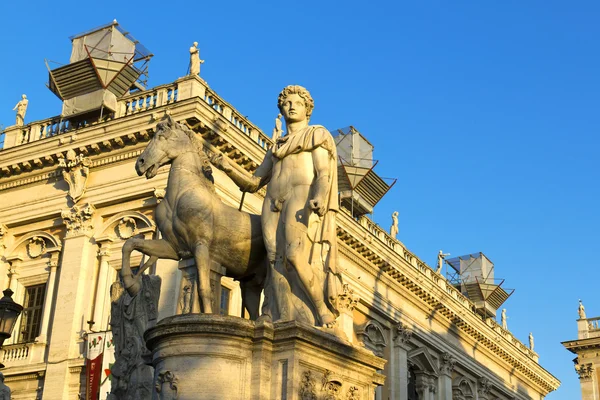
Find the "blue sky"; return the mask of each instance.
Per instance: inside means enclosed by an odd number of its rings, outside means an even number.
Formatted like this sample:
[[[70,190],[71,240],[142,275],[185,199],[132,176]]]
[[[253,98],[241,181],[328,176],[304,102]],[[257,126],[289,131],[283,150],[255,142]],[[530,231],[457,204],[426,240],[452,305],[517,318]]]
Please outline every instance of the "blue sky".
[[[432,266],[439,248],[455,256],[482,251],[496,264],[496,276],[506,279],[505,286],[517,289],[506,304],[509,328],[524,343],[532,330],[542,365],[562,381],[562,387],[547,399],[579,399],[579,383],[569,354],[559,342],[576,338],[577,299],[582,298],[590,316],[599,315],[597,266],[600,218],[598,210],[600,172],[598,165],[599,132],[600,55],[598,51],[600,2],[500,1],[340,2],[171,2],[113,3],[55,2],[1,2],[4,34],[0,36],[0,124],[14,124],[14,106],[24,92],[30,99],[26,122],[61,114],[60,101],[44,87],[48,78],[43,59],[68,63],[71,35],[116,20],[155,54],[150,66],[150,86],[171,82],[187,73],[189,45],[198,40],[204,64],[201,75],[213,89],[268,133],[276,115],[276,95],[287,83],[307,86],[317,105],[311,121],[333,129],[354,124],[374,145],[379,175],[398,178],[398,183],[377,207],[373,217],[381,226],[389,227],[393,210],[399,211],[400,241]]]

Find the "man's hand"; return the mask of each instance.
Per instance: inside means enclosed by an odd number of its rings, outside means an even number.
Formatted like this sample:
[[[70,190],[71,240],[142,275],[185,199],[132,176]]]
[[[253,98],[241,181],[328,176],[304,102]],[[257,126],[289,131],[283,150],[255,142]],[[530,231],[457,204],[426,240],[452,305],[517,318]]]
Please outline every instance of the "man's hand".
[[[326,210],[325,202],[317,198],[309,200],[309,206],[311,210],[321,217],[325,214]]]
[[[210,162],[216,167],[221,170],[227,173],[231,171],[232,169],[228,161],[223,155],[222,153],[221,153],[213,155],[210,159]]]

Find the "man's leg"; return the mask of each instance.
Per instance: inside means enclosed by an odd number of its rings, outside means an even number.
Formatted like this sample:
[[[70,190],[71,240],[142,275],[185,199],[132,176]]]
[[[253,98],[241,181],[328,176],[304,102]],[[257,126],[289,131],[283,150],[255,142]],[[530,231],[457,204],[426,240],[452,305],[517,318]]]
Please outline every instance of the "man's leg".
[[[319,282],[308,260],[310,248],[310,243],[307,233],[308,218],[310,211],[305,208],[305,203],[299,196],[286,202],[282,216],[285,225],[286,253],[287,262],[294,268],[306,292],[309,296],[318,313],[322,325],[326,326],[335,322],[335,318],[331,313],[327,307],[324,300],[324,282]]]

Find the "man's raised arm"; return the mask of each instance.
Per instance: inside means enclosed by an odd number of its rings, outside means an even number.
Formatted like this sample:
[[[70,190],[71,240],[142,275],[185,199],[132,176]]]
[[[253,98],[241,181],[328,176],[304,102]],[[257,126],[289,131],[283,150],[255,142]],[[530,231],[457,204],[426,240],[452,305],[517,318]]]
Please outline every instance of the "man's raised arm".
[[[221,154],[214,155],[210,160],[212,164],[227,174],[240,189],[241,191],[253,193],[269,182],[271,178],[272,162],[271,149],[266,154],[264,159],[260,166],[256,170],[252,176],[246,173],[239,171],[231,166],[228,160]]]

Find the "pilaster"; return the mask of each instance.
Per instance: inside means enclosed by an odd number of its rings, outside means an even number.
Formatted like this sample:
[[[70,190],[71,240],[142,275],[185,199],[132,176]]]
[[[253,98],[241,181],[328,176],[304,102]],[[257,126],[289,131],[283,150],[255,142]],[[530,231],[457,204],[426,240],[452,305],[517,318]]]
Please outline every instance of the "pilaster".
[[[596,388],[597,386],[594,381],[594,369],[591,363],[585,364],[579,364],[574,367],[579,376],[580,383],[582,396],[582,400],[596,400],[597,398]]]
[[[396,400],[408,400],[408,378],[409,374],[408,357],[408,351],[411,349],[409,344],[413,333],[409,327],[401,322],[399,322],[395,328],[394,344],[392,358],[393,356],[393,368],[391,372],[392,376],[391,380],[393,384],[391,392],[391,399]]]
[[[69,366],[69,360],[80,358],[84,355],[84,344],[82,336],[86,327],[85,318],[86,305],[89,300],[91,290],[88,270],[91,264],[92,248],[90,237],[93,226],[92,220],[95,209],[92,205],[87,204],[83,206],[74,206],[61,213],[67,231],[64,239],[63,250],[57,289],[57,302],[54,312],[54,316],[50,330],[50,340],[48,352],[48,366],[46,372],[43,397],[46,400],[67,400],[69,396],[70,377]]]
[[[47,343],[48,336],[49,332],[49,327],[50,315],[54,306],[54,295],[58,264],[57,260],[50,260],[48,263],[49,275],[48,282],[47,282],[42,320],[42,326],[41,324],[40,334],[36,340],[41,343]]]
[[[456,361],[452,355],[446,352],[441,355],[440,367],[439,386],[440,393],[439,400],[452,400],[452,372],[456,363]]]

